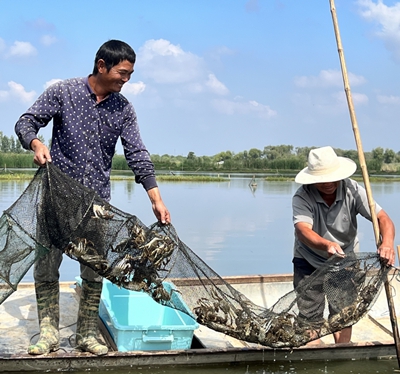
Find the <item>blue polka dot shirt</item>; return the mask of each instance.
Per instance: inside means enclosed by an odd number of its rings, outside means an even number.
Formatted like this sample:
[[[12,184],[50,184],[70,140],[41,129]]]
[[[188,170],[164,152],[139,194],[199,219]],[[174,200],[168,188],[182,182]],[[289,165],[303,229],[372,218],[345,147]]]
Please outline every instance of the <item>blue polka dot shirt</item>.
[[[30,144],[37,136],[38,131],[53,119],[52,139],[50,151],[53,163],[58,166],[61,170],[84,185],[93,189],[104,199],[110,200],[110,176],[112,161],[118,139],[120,138],[128,165],[135,175],[135,181],[142,184],[146,191],[157,186],[153,164],[147,150],[141,139],[135,111],[131,103],[121,93],[112,93],[102,101],[98,102],[88,83],[88,78],[75,78],[58,82],[49,87],[26,112],[20,118],[15,126],[15,131],[24,149],[30,149]]]

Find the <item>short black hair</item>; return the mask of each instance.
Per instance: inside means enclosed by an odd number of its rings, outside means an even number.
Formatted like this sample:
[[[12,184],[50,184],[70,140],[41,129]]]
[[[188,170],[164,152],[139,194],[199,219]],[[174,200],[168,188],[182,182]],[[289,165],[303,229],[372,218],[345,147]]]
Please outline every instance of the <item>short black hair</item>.
[[[93,71],[93,75],[96,75],[98,72],[97,63],[100,59],[104,60],[108,72],[113,66],[114,66],[125,60],[126,60],[134,64],[136,60],[136,55],[133,49],[126,43],[122,41],[118,40],[109,40],[102,45],[99,49],[96,54]]]

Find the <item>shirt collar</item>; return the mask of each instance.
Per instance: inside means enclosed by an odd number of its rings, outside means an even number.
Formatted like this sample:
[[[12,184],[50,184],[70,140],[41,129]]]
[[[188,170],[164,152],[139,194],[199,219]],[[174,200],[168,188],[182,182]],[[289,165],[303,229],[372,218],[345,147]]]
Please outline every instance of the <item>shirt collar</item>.
[[[97,100],[95,93],[93,91],[90,86],[88,79],[90,76],[90,75],[85,77],[84,76],[83,81],[87,89],[89,94],[92,98],[92,99]]]
[[[93,100],[94,99],[97,103],[97,97],[96,95],[91,88],[88,80],[89,78],[92,74],[91,74],[84,78],[83,79],[83,80],[87,88],[89,93]],[[110,98],[114,93],[110,93],[100,102],[102,102]]]

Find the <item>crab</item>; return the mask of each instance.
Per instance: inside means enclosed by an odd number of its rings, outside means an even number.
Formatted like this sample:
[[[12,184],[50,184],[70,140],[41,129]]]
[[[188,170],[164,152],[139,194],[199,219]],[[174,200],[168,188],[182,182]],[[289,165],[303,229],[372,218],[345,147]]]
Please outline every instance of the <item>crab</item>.
[[[82,260],[82,262],[87,264],[94,268],[103,272],[107,271],[109,267],[109,263],[104,257],[97,253],[93,242],[85,238],[77,238],[74,243],[72,240],[65,249],[65,252],[68,256],[77,258],[78,260]]]
[[[114,217],[114,214],[112,213],[108,210],[106,208],[103,204],[103,206],[95,204],[93,204],[93,207],[92,207],[94,215],[92,218],[111,219]]]
[[[163,266],[165,267],[169,262],[172,254],[175,248],[174,242],[167,236],[156,235],[148,242],[140,246],[139,249],[143,251],[142,256],[142,260],[149,260],[157,270]]]
[[[119,261],[113,268],[110,274],[110,276],[123,276],[129,273],[132,267],[131,262],[130,264],[131,256],[127,255]]]
[[[337,331],[344,328],[344,327],[348,326],[349,322],[356,321],[358,317],[358,313],[357,308],[358,303],[356,301],[355,303],[344,308],[338,313],[336,314],[332,317],[325,323],[325,328],[326,326],[328,330],[332,331]]]
[[[211,294],[213,298],[217,300],[217,302],[213,304],[217,312],[220,310],[224,313],[224,317],[223,318],[228,325],[233,325],[234,322],[237,316],[235,312],[235,310],[229,302],[220,296],[219,296],[217,292],[213,287],[211,290]]]
[[[162,301],[166,301],[167,303],[171,298],[171,296],[172,290],[170,294],[168,291],[167,292],[160,281],[154,289],[153,288],[152,295],[153,299],[158,302]]]
[[[65,249],[65,253],[71,256],[75,256],[75,257],[79,258],[86,253],[89,249],[94,248],[94,243],[91,241],[85,238],[78,238],[77,240],[77,244],[71,241],[67,246]]]
[[[291,313],[284,313],[277,316],[272,319],[268,331],[273,336],[275,341],[286,342],[291,342],[295,335],[295,330],[293,325],[293,321],[294,317]]]
[[[141,226],[137,225],[133,225],[131,229],[130,230],[130,234],[133,241],[135,245],[139,247],[140,246],[144,244],[146,240],[146,233],[144,229]]]
[[[131,238],[127,238],[118,243],[115,247],[111,246],[111,251],[113,252],[120,253],[125,251],[125,250],[130,248],[132,240]]]

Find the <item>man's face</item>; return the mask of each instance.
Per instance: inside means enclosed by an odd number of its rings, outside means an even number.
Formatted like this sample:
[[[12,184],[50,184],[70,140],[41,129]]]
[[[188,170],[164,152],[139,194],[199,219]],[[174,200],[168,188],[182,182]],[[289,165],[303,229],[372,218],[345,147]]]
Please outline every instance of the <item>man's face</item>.
[[[336,182],[320,183],[316,183],[315,186],[319,192],[320,192],[325,195],[330,195],[335,193],[339,185],[340,181],[334,181]]]
[[[108,72],[105,66],[99,67],[99,73],[101,73],[101,80],[103,88],[104,89],[109,92],[120,92],[124,84],[130,80],[131,75],[134,71],[134,64],[126,60],[124,60],[117,65],[113,66]]]

